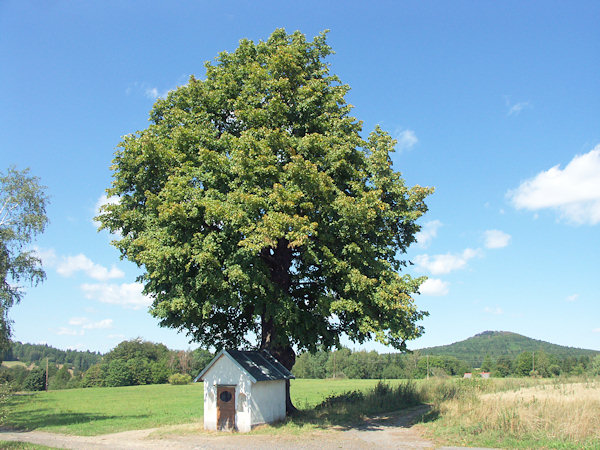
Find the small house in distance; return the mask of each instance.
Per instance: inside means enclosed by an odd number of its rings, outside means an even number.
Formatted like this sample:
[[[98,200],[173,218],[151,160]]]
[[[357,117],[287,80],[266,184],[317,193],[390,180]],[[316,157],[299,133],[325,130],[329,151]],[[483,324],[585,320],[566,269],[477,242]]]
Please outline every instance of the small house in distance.
[[[221,350],[193,381],[204,381],[204,429],[209,430],[237,430],[245,433],[257,425],[284,420],[286,413],[286,381],[295,377],[267,351],[255,351]]]

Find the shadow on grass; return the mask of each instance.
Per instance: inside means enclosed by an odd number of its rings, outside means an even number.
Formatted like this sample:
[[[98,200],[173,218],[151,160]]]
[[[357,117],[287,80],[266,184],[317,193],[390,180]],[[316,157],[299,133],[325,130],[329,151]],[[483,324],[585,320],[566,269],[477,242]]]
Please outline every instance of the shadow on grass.
[[[301,409],[281,423],[271,425],[274,429],[287,427],[325,429],[333,427],[343,430],[358,429],[367,431],[372,430],[379,430],[386,427],[410,427],[429,413],[431,407],[424,403],[422,396],[413,383],[409,382],[393,387],[380,381],[372,390],[366,392],[352,391],[327,397],[322,403],[311,409]]]
[[[2,423],[1,431],[25,432],[47,427],[52,426],[69,426],[69,425],[124,418],[126,416],[99,414],[82,413],[68,412],[55,412],[50,408],[40,408],[18,412],[14,412],[14,407],[27,401],[27,398],[22,396],[12,396],[5,402],[6,410],[11,411]],[[144,418],[149,417],[148,415],[127,415],[127,418]]]

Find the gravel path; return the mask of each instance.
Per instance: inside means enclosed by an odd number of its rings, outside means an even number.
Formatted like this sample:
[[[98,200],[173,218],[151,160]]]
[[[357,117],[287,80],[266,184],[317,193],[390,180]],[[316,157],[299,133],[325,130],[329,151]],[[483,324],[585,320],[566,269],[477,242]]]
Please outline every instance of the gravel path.
[[[433,443],[422,438],[418,432],[411,425],[428,410],[428,406],[423,405],[386,417],[378,417],[368,420],[361,426],[344,430],[327,431],[306,433],[296,436],[287,434],[273,435],[216,434],[164,434],[157,436],[159,428],[129,431],[104,435],[84,437],[37,431],[18,432],[14,431],[0,431],[0,440],[28,442],[57,448],[78,449],[113,449],[117,450],[134,449],[227,449],[232,448],[255,449],[414,449],[429,449],[436,448]],[[447,449],[452,447],[441,447]]]

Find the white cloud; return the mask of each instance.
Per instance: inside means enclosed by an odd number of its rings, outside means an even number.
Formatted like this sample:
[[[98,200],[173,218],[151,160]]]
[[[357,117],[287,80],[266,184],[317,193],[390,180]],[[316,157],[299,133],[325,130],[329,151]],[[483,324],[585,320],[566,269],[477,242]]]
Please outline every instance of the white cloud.
[[[422,295],[437,296],[444,296],[448,294],[449,290],[449,283],[435,278],[429,278],[420,286],[419,290]]]
[[[441,221],[437,220],[433,220],[426,223],[422,226],[421,230],[416,235],[417,242],[420,247],[426,248],[435,237],[437,237],[437,232],[439,228],[443,225]]]
[[[93,322],[83,325],[84,330],[85,329],[103,329],[112,328],[113,323],[113,319],[104,319],[97,322]]]
[[[59,327],[59,328],[56,332],[57,335],[68,335],[70,336],[83,335],[83,331],[82,330],[78,331],[70,328],[64,327]]]
[[[69,256],[65,258],[58,264],[56,269],[59,274],[63,276],[68,277],[79,271],[83,271],[90,277],[96,280],[101,281],[117,278],[121,278],[125,275],[124,272],[117,268],[113,265],[110,270],[98,264],[94,263],[87,257],[83,254],[79,254],[75,256]]]
[[[68,325],[79,326],[83,325],[89,322],[89,319],[88,319],[84,317],[74,317],[76,318],[71,318],[68,323],[70,324]]]
[[[415,261],[420,268],[428,271],[435,275],[442,274],[446,274],[465,267],[469,260],[475,257],[480,256],[481,252],[479,249],[473,249],[467,248],[460,254],[449,254],[451,253],[430,256],[426,254],[416,256]]]
[[[494,249],[506,247],[509,244],[511,237],[510,235],[499,230],[488,230],[484,232],[485,238],[485,247],[489,249]]]
[[[418,143],[418,138],[413,130],[405,129],[407,130],[402,130],[398,132],[396,138],[399,151],[400,150],[407,150],[411,148]]]
[[[495,315],[500,315],[504,313],[504,311],[499,307],[493,308],[489,307],[485,307],[484,310],[484,312]]]
[[[508,196],[515,208],[536,211],[544,209],[554,209],[559,213],[560,217],[570,223],[580,225],[584,224],[595,225],[600,223],[600,144],[586,154],[575,156],[563,170],[557,165],[524,182],[517,188],[508,192]]]
[[[579,298],[579,294],[571,294],[573,295],[569,295],[566,299],[567,302],[574,302]]]
[[[519,115],[523,110],[532,108],[532,105],[527,101],[523,102],[518,102],[514,104],[511,105],[510,102],[506,102],[509,107],[509,109],[507,114],[508,116],[515,115]]]
[[[596,328],[591,331],[595,333],[600,333],[600,328]]]
[[[122,340],[125,339],[126,336],[122,334],[109,334],[107,337],[110,339]]]
[[[146,88],[145,93],[146,96],[151,99],[156,99],[160,96],[157,88],[155,87],[151,88]]]
[[[46,267],[51,267],[55,265],[57,260],[56,253],[54,249],[41,249],[35,246],[33,250],[34,255],[42,261],[42,265]]]
[[[149,84],[145,82],[135,82],[126,88],[125,92],[128,96],[133,93],[141,94],[150,99],[155,100],[159,98],[166,98],[171,89],[167,89],[163,91],[160,90],[156,87]]]
[[[140,309],[148,306],[153,302],[150,298],[142,294],[142,290],[143,286],[139,283],[125,283],[120,285],[114,284],[82,284],[81,287],[85,294],[86,298],[96,300],[105,303],[118,305],[130,309]]]
[[[69,320],[69,325],[80,326],[84,329],[99,329],[112,328],[113,320],[111,319],[104,319],[97,322],[91,322],[88,318],[84,317],[74,317]]]

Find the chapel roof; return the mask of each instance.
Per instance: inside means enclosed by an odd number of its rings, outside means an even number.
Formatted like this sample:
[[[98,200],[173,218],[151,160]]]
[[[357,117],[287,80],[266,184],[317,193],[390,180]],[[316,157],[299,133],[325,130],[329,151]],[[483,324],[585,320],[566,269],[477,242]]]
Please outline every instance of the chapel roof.
[[[201,372],[194,381],[203,381],[203,377],[219,358],[223,356],[227,357],[243,371],[247,373],[253,382],[279,380],[296,378],[287,369],[266,350],[245,351],[229,349],[224,349],[216,355],[213,359]]]

